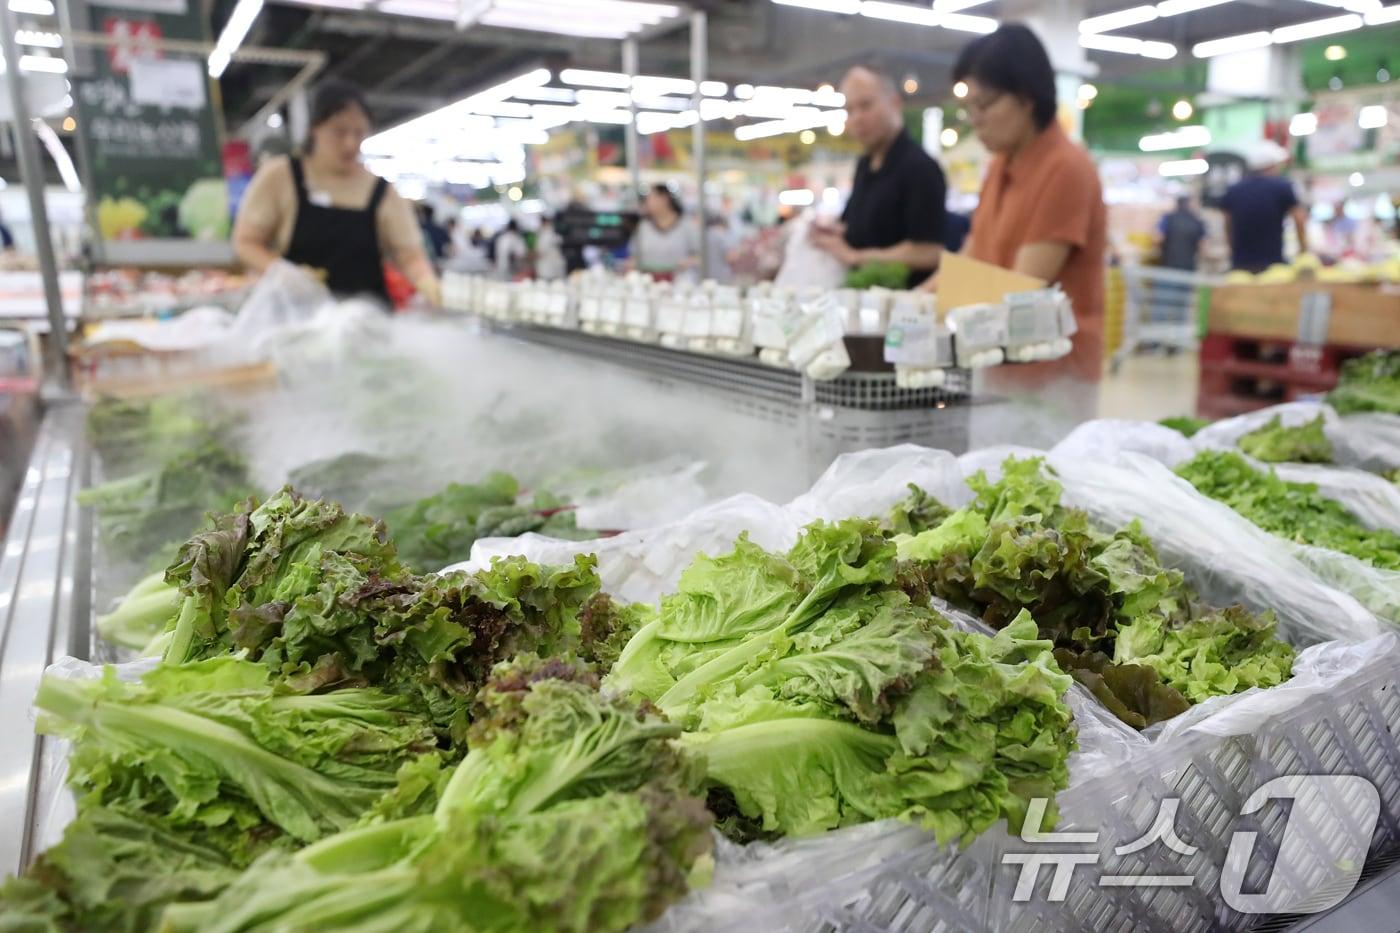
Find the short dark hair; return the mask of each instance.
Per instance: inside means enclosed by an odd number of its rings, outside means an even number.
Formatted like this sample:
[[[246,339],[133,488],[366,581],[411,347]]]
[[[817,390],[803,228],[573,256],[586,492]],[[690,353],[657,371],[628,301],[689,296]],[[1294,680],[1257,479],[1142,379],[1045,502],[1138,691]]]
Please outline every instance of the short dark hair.
[[[895,96],[902,97],[901,91],[892,74],[882,66],[869,62],[859,62],[847,69],[845,76],[849,76],[853,71],[862,70],[874,76],[879,84]]]
[[[309,115],[309,127],[314,128],[324,123],[350,107],[358,107],[373,124],[373,114],[363,93],[357,86],[341,80],[330,79],[319,84],[314,92]]]
[[[673,211],[679,216],[684,214],[684,209],[682,203],[679,198],[669,186],[663,183],[657,183],[652,186],[652,191],[665,197],[668,201]]]
[[[953,80],[957,83],[970,77],[996,90],[1027,99],[1032,103],[1033,119],[1037,129],[1044,130],[1055,118],[1057,106],[1055,74],[1044,46],[1032,30],[1023,24],[1010,23],[1001,25],[995,32],[974,39],[963,48],[954,67]]]

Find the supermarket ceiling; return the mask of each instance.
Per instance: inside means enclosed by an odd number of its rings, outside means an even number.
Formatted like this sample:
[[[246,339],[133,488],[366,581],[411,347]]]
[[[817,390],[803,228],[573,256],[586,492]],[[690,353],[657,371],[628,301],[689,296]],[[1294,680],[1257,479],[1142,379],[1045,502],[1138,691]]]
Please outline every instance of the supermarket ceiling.
[[[325,74],[353,81],[367,90],[381,125],[391,125],[462,98],[531,68],[620,70],[622,34],[639,35],[641,74],[678,77],[689,76],[688,10],[701,8],[709,14],[709,77],[726,82],[812,87],[837,80],[848,65],[869,60],[918,85],[915,99],[935,101],[949,93],[948,73],[960,47],[999,20],[1012,20],[1057,5],[1033,0],[939,0],[932,4],[851,0],[696,0],[686,5],[635,0],[294,0],[212,0],[215,32],[226,32],[230,19],[252,18],[242,45],[322,50],[329,56]],[[1124,0],[1089,0],[1080,34],[1090,60],[1101,69],[1098,79],[1131,83],[1144,73],[1216,51],[1209,43],[1221,40],[1252,46],[1310,38],[1334,29],[1348,30],[1400,20],[1400,3],[1377,0],[1165,0],[1153,4]],[[256,113],[292,75],[289,69],[233,61],[221,78],[228,126],[235,129]],[[459,17],[471,24],[457,29]]]

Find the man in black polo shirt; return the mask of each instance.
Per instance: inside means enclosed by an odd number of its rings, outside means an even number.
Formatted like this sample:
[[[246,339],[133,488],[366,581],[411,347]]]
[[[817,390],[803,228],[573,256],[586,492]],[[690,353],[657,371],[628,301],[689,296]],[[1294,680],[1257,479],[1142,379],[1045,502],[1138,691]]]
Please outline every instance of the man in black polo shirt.
[[[946,183],[941,168],[904,130],[901,97],[891,78],[869,67],[860,65],[847,72],[840,89],[845,96],[846,130],[864,151],[856,170],[853,188],[839,226],[813,229],[814,242],[851,268],[875,261],[904,263],[910,270],[907,286],[912,287],[930,276],[937,268],[944,240]]]

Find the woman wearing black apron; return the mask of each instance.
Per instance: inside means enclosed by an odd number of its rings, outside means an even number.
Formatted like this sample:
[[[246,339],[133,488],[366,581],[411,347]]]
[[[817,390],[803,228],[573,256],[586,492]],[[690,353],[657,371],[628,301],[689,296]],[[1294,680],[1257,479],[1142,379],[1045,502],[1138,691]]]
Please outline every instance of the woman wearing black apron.
[[[431,304],[439,304],[440,290],[411,207],[386,181],[370,173],[360,162],[360,147],[373,129],[367,105],[358,90],[341,82],[327,82],[318,89],[313,101],[305,156],[277,157],[265,163],[254,176],[239,207],[233,238],[235,252],[246,267],[260,273],[276,262],[286,262],[311,270],[337,297],[368,296],[390,304],[382,264],[390,260]]]

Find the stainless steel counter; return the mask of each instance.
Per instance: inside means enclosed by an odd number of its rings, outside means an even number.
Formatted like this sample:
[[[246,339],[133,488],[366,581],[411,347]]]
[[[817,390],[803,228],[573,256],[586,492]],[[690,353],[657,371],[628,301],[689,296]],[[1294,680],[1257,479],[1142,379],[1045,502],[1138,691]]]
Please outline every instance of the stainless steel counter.
[[[65,655],[88,657],[90,646],[90,529],[75,497],[87,478],[88,463],[81,403],[52,405],[45,413],[23,481],[0,559],[0,878],[21,869],[35,853],[35,805],[53,773],[53,743],[35,735],[31,703],[40,678],[48,664]]]

